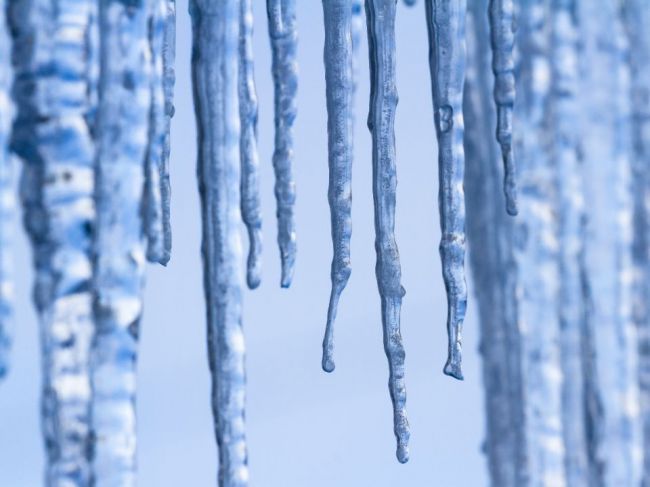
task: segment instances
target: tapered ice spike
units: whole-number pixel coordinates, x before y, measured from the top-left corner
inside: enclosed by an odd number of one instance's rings
[[[254,77],[253,44],[253,17],[252,0],[240,0],[239,35],[239,77],[238,82],[239,110],[241,126],[240,141],[241,175],[241,207],[242,217],[247,229],[249,240],[249,251],[247,261],[247,284],[250,289],[258,288],[261,280],[261,253],[262,249],[261,228],[261,215],[260,206],[257,141],[258,104]]]
[[[506,199],[506,209],[509,214],[514,216],[518,213],[517,204],[516,171],[512,142],[513,107],[515,100],[515,89],[514,58],[513,53],[515,36],[514,7],[514,0],[490,0],[488,9],[492,52],[492,69],[495,77],[494,92],[494,98],[497,109],[497,121],[496,136],[501,149],[504,168],[504,192]]]
[[[278,237],[282,268],[281,285],[284,289],[290,286],[293,278],[296,255],[296,237],[294,215],[294,207],[296,195],[293,173],[293,126],[297,111],[298,68],[296,59],[297,43],[296,0],[266,0],[270,39],[272,50],[272,68],[275,92],[274,96],[275,106],[274,120],[275,124],[275,147],[273,157],[273,163],[275,174],[275,195],[277,203]]]
[[[405,291],[401,284],[401,268],[394,230],[395,224],[396,183],[396,154],[394,128],[394,117],[398,99],[396,84],[395,20],[396,10],[396,0],[366,0],[366,15],[369,45],[371,90],[368,123],[372,138],[373,191],[375,222],[376,275],[381,301],[381,311],[385,352],[389,362],[389,389],[393,406],[394,430],[397,441],[397,457],[400,463],[408,462],[408,446],[410,431],[405,409],[406,397],[404,361],[405,355],[400,329],[400,315],[402,299]]]
[[[333,328],[340,296],[347,283],[351,272],[350,255],[351,217],[352,126],[353,74],[353,54],[351,25],[352,11],[351,0],[323,0],[325,31],[325,45],[324,52],[328,122],[328,144],[329,182],[328,199],[330,208],[333,255],[331,270],[332,286],[328,309],[326,330],[323,345],[322,368],[329,373],[334,370],[333,349]]]
[[[429,38],[429,57],[435,121],[438,143],[439,195],[438,199],[442,237],[440,245],[440,252],[448,305],[447,329],[448,333],[448,358],[444,368],[444,373],[462,381],[461,358],[461,332],[466,309],[467,295],[464,266],[465,254],[465,208],[463,182],[464,177],[463,118],[462,108],[465,61],[465,22],[466,0],[426,0],[426,7]]]
[[[162,207],[163,247],[164,256],[167,261],[171,258],[172,245],[171,212],[170,158],[171,146],[171,120],[174,115],[175,110],[173,102],[174,98],[176,37],[176,0],[164,0],[165,6],[164,38],[162,55],[163,69],[163,82],[165,123],[162,162],[160,166],[160,191]]]
[[[245,426],[245,351],[242,324],[242,254],[239,230],[240,220],[240,134],[238,102],[238,39],[240,12],[240,0],[191,0],[190,5],[193,36],[192,72],[198,139],[198,166],[197,171],[203,220],[202,249],[204,272],[204,288],[207,307],[208,350],[212,382],[212,406],[219,453],[219,486],[224,487],[246,487],[249,481]]]

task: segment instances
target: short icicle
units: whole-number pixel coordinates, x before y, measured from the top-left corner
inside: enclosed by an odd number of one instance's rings
[[[165,123],[162,161],[160,168],[160,189],[162,209],[163,251],[164,258],[168,261],[171,256],[172,243],[171,212],[170,206],[171,202],[170,167],[171,139],[171,122],[175,111],[174,102],[176,35],[176,0],[165,0],[166,13],[165,13],[163,49],[162,55],[163,69],[163,82]]]
[[[463,182],[464,177],[463,118],[462,108],[465,62],[465,22],[466,0],[427,0],[426,5],[429,40],[429,55],[435,122],[438,142],[439,188],[439,207],[442,236],[440,247],[444,280],[447,293],[448,311],[447,323],[448,339],[448,357],[443,373],[460,380],[464,379],[461,368],[461,332],[467,304],[467,292],[464,267],[465,253],[465,208]]]
[[[322,369],[331,373],[335,366],[333,358],[333,328],[340,296],[348,281],[351,271],[350,256],[351,214],[352,126],[352,99],[353,95],[351,19],[352,11],[350,0],[323,0],[325,32],[325,45],[324,52],[328,122],[328,143],[329,183],[328,198],[331,215],[331,226],[333,249],[333,256],[331,268],[331,279],[332,285],[328,309],[326,330],[323,345]]]
[[[157,0],[100,0],[99,4],[100,60],[99,104],[96,130],[98,147],[95,170],[95,200],[97,219],[94,241],[94,309],[96,329],[91,351],[92,405],[91,414],[93,439],[91,484],[95,487],[134,486],[136,482],[136,370],[139,329],[143,305],[142,294],[146,256],[145,225],[141,212],[145,190],[145,171],[151,110],[151,90],[153,74],[149,33],[152,12],[158,9]]]
[[[488,9],[492,52],[492,68],[495,80],[494,89],[494,99],[497,109],[497,121],[496,138],[501,148],[504,170],[504,192],[506,199],[506,209],[509,214],[515,216],[517,212],[516,168],[512,144],[512,132],[513,110],[515,99],[515,89],[514,58],[513,53],[515,37],[514,0],[490,0]]]
[[[14,317],[13,290],[12,238],[15,208],[15,199],[13,193],[13,176],[11,162],[8,151],[9,135],[12,113],[9,96],[11,75],[10,68],[10,42],[5,15],[6,9],[6,0],[0,0],[0,382],[6,375],[9,368],[9,358],[12,339],[11,331]]]
[[[247,229],[249,240],[249,250],[247,262],[247,284],[250,289],[254,289],[259,286],[261,279],[261,254],[262,248],[261,227],[262,223],[260,206],[257,141],[258,103],[254,77],[253,36],[254,15],[253,15],[252,0],[240,0],[239,35],[239,75],[238,84],[240,120],[241,124],[240,143],[241,173],[241,209],[242,217]]]
[[[406,396],[404,359],[405,355],[400,329],[401,304],[405,291],[401,284],[401,267],[394,233],[396,194],[396,154],[394,128],[395,111],[397,106],[395,32],[396,0],[366,0],[366,13],[370,60],[370,73],[371,89],[368,125],[372,137],[373,185],[375,223],[376,274],[380,297],[385,351],[389,362],[389,390],[393,404],[394,430],[397,441],[397,458],[403,464],[409,459],[408,444],[410,433],[405,407]]]
[[[193,35],[192,70],[195,109],[198,132],[198,163],[197,171],[203,222],[202,251],[204,270],[204,287],[207,306],[209,364],[212,376],[212,405],[216,437],[219,449],[219,486],[224,487],[246,487],[249,483],[245,429],[245,354],[242,324],[242,251],[239,231],[240,221],[240,173],[238,87],[238,62],[239,0],[191,0],[190,5]]]
[[[93,201],[95,145],[92,138],[92,123],[96,108],[97,44],[95,2],[83,0],[10,0],[7,11],[13,39],[14,86],[13,93],[17,108],[11,143],[12,150],[23,160],[20,192],[25,227],[31,240],[36,277],[33,295],[39,317],[42,363],[41,423],[46,449],[45,486],[83,486],[90,484],[90,467],[87,455],[90,442],[90,410],[91,392],[89,370],[89,353],[93,331],[91,283],[91,238],[95,216]]]
[[[275,94],[275,147],[273,157],[273,163],[275,174],[275,194],[277,203],[278,237],[282,268],[281,285],[284,289],[290,286],[293,278],[296,255],[296,237],[294,215],[294,207],[296,196],[292,165],[294,157],[293,146],[293,126],[297,111],[298,70],[296,56],[297,45],[296,0],[266,0],[272,53],[272,66]]]

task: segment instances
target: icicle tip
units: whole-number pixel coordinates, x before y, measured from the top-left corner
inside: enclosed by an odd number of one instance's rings
[[[457,363],[449,359],[445,365],[443,371],[445,375],[452,377],[460,381],[464,381],[464,377],[462,372],[460,363]]]
[[[397,448],[396,455],[399,462],[399,463],[404,464],[408,462],[409,460],[409,450],[407,445],[405,444],[399,444]]]

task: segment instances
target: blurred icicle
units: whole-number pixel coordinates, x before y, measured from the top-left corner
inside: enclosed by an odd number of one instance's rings
[[[372,137],[373,187],[375,222],[376,275],[381,301],[381,310],[385,351],[389,362],[389,388],[393,406],[394,430],[397,441],[397,458],[402,463],[408,462],[408,444],[410,433],[405,407],[406,397],[404,361],[405,355],[400,329],[400,315],[402,299],[405,291],[401,284],[401,269],[398,250],[394,235],[396,192],[396,156],[394,126],[395,111],[398,99],[396,86],[395,31],[396,0],[366,0],[366,14],[370,59],[370,74],[371,88],[368,124]]]
[[[620,16],[620,2],[613,0],[597,1],[581,0],[579,4],[580,36],[583,49],[580,57],[583,82],[580,93],[581,112],[582,139],[583,143],[585,198],[588,202],[585,247],[586,275],[589,293],[588,330],[592,338],[590,354],[594,356],[592,401],[599,406],[592,411],[591,423],[594,429],[590,432],[593,448],[594,485],[640,485],[643,455],[637,365],[637,339],[632,312],[633,256],[632,249],[633,210],[631,162],[630,157],[632,146],[631,134],[630,75],[626,62],[628,49]]]
[[[171,256],[172,241],[171,216],[170,206],[171,202],[170,169],[169,170],[171,143],[171,120],[174,115],[175,109],[173,102],[174,96],[175,74],[176,12],[176,0],[165,0],[165,14],[162,58],[163,66],[163,81],[165,122],[162,161],[160,168],[160,189],[162,208],[163,242],[163,255],[168,261]]]
[[[8,372],[9,364],[9,357],[12,339],[11,334],[14,317],[13,281],[12,246],[13,240],[12,236],[14,220],[15,206],[13,191],[13,176],[10,156],[8,150],[9,137],[12,115],[11,102],[9,96],[11,77],[10,63],[11,47],[5,14],[6,8],[6,0],[0,0],[0,7],[0,382]]]
[[[141,216],[144,193],[144,179],[151,110],[151,83],[160,73],[153,74],[149,34],[151,15],[159,9],[158,0],[101,0],[99,4],[100,60],[99,106],[97,117],[97,154],[95,180],[95,199],[97,218],[94,246],[94,308],[96,329],[91,351],[93,447],[92,451],[93,487],[135,486],[136,466],[136,416],[135,409],[137,349],[142,306],[145,260],[145,225]]]
[[[258,103],[254,77],[253,44],[253,25],[254,21],[252,5],[252,0],[240,0],[239,35],[239,77],[238,84],[240,120],[241,124],[240,145],[241,171],[241,207],[242,217],[247,228],[249,239],[249,250],[247,262],[247,283],[249,288],[253,289],[259,286],[261,278],[261,253],[262,247],[259,185],[257,139]]]
[[[465,165],[463,143],[464,126],[462,110],[465,69],[465,22],[466,0],[426,0],[427,24],[429,35],[429,59],[436,131],[438,142],[439,190],[438,198],[442,238],[439,246],[448,305],[447,325],[448,339],[448,357],[444,369],[444,373],[462,381],[461,335],[467,302],[467,292],[464,267],[465,253],[465,207],[463,183]]]
[[[287,288],[291,285],[296,257],[296,237],[294,216],[295,192],[295,184],[292,167],[294,158],[293,149],[293,126],[297,111],[298,68],[296,59],[297,47],[296,0],[267,0],[267,11],[273,59],[272,65],[275,93],[275,148],[273,156],[273,164],[276,178],[275,193],[277,203],[278,237],[282,267],[281,287]]]
[[[242,251],[239,231],[240,219],[240,183],[238,85],[237,81],[238,63],[239,0],[227,0],[215,2],[208,0],[191,0],[190,4],[193,32],[192,74],[198,133],[198,175],[203,221],[202,251],[204,270],[204,287],[207,306],[209,362],[212,375],[212,404],[217,442],[219,447],[219,486],[224,487],[244,487],[248,485],[249,477],[245,431],[245,386],[244,339],[242,327]]]
[[[328,309],[326,330],[323,345],[322,368],[328,372],[333,371],[335,366],[333,358],[333,330],[339,298],[347,283],[351,272],[350,256],[351,220],[351,210],[352,196],[351,192],[353,131],[352,127],[353,73],[352,69],[353,55],[351,24],[352,11],[351,0],[323,0],[325,31],[325,43],[324,52],[328,122],[328,145],[329,183],[328,198],[331,216],[331,227],[333,247],[333,257],[331,267],[331,292]]]
[[[13,129],[12,149],[24,160],[20,192],[24,211],[24,223],[31,240],[36,274],[34,301],[39,314],[43,373],[42,406],[42,425],[47,454],[45,486],[89,486],[90,470],[87,454],[90,440],[89,411],[91,392],[88,366],[91,338],[93,333],[91,283],[91,237],[95,212],[93,202],[93,173],[95,149],[92,134],[96,103],[97,59],[96,3],[88,0],[11,0],[8,5],[8,16],[13,38],[14,85],[13,92],[18,109]]]

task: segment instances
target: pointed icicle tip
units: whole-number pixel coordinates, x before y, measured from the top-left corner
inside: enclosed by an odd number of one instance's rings
[[[454,363],[449,361],[444,365],[443,373],[448,376],[452,377],[460,381],[464,381],[464,377],[461,369],[461,365],[458,363]]]

